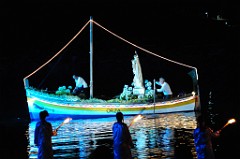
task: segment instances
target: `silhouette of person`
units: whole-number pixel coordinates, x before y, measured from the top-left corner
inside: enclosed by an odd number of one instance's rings
[[[40,120],[36,124],[34,135],[34,143],[37,147],[38,145],[38,159],[53,159],[52,138],[50,137],[55,136],[57,135],[57,132],[52,130],[52,125],[47,120],[46,122],[46,117],[50,115],[49,114],[46,110],[39,112]]]
[[[124,119],[123,114],[122,112],[117,112],[116,115],[117,122],[114,123],[112,127],[113,135],[113,143],[114,159],[132,159],[131,148],[133,148],[133,144],[131,136],[129,130],[128,126],[124,123]]]
[[[213,137],[219,137],[220,133],[219,131],[214,132],[211,128],[207,126],[206,122],[203,115],[201,115],[197,117],[197,126],[193,133],[194,138],[194,142],[197,154],[197,158],[200,159],[215,159],[215,157],[212,145],[212,141],[211,141]]]

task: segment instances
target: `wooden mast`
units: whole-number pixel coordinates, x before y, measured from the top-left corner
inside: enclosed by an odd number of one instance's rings
[[[92,16],[90,16],[90,86],[89,84],[90,90],[90,99],[94,98],[93,97],[93,23]]]

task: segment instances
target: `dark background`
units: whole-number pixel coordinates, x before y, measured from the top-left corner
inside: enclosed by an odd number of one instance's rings
[[[85,15],[92,15],[94,20],[113,32],[135,44],[166,58],[196,67],[198,71],[201,105],[204,111],[208,111],[209,92],[212,91],[214,105],[212,110],[215,128],[219,129],[228,119],[233,117],[237,120],[236,124],[225,129],[220,138],[217,156],[221,159],[238,158],[239,154],[239,129],[239,106],[238,102],[239,78],[238,66],[239,62],[240,14],[239,5],[230,0],[208,0],[204,1],[198,0],[186,0],[180,1],[176,0],[150,1],[145,2],[137,1],[115,1],[103,0],[95,2],[87,1],[78,2],[71,0],[65,1],[61,0],[43,1],[3,1],[0,6],[0,100],[1,154],[1,158],[28,158],[27,153],[28,140],[26,136],[27,124],[23,124],[25,120],[29,120],[29,115],[23,82],[23,78],[38,68],[58,52],[83,26],[91,17]],[[134,50],[138,52],[145,79],[152,80],[163,76],[170,83],[175,95],[180,91],[189,91],[192,85],[187,74],[189,70],[181,66],[172,64],[148,54],[121,41],[94,25],[94,97],[102,97],[103,93],[109,96],[113,96],[121,92],[124,84],[131,84],[133,77],[130,61],[134,54]],[[30,85],[40,89],[55,91],[60,85],[73,85],[72,74],[78,74],[84,77],[89,84],[89,25],[75,41],[48,65],[29,78]],[[217,20],[217,15],[221,16],[224,20]]]
[[[88,2],[77,3],[68,1],[36,2],[26,2],[13,5],[3,2],[0,12],[1,23],[0,28],[1,37],[0,60],[0,92],[1,108],[0,115],[2,119],[11,118],[20,118],[25,119],[29,117],[23,82],[23,78],[32,72],[48,60],[60,50],[83,26],[91,17],[82,15],[91,14],[94,20],[114,33],[135,44],[166,58],[199,68],[198,69],[202,107],[207,104],[208,94],[212,90],[221,111],[237,113],[239,109],[237,103],[239,84],[239,72],[237,68],[239,61],[239,14],[239,6],[229,1],[171,1],[161,2],[153,1],[148,3],[119,1],[112,3],[104,1],[94,3]],[[149,80],[158,79],[161,75],[170,83],[175,94],[183,90],[189,92],[191,88],[190,79],[186,74],[189,70],[177,65],[172,64],[148,54],[125,43],[112,36],[95,25],[94,28],[94,96],[103,98],[103,94],[109,97],[121,93],[124,84],[131,84],[133,76],[130,62],[136,49],[139,55],[143,71],[144,78]],[[84,77],[89,84],[89,26],[76,38],[59,56],[33,76],[29,78],[30,85],[40,89],[47,89],[55,92],[60,85],[74,85],[71,74],[78,74]],[[217,15],[221,16],[223,20],[217,20]]]

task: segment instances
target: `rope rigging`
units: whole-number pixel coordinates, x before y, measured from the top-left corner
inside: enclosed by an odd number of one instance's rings
[[[163,59],[176,64],[181,65],[186,67],[195,69],[195,67],[182,63],[175,61],[169,59],[164,57],[152,52],[137,45],[132,43],[125,39],[110,31],[98,23],[94,21],[93,22],[100,27],[114,36],[131,45],[143,51],[153,55],[155,56]]]
[[[90,20],[79,30],[79,31],[65,46],[58,51],[55,55],[42,65],[34,71],[25,77],[24,78],[23,80],[25,88],[27,84],[26,82],[28,81],[26,81],[27,79],[28,78],[34,74],[49,63],[56,57],[66,48],[67,48],[68,44],[69,46],[71,42],[76,39],[79,34],[85,29],[88,24],[89,24]]]
[[[76,39],[79,34],[85,29],[90,22],[92,22],[98,26],[112,35],[125,42],[145,52],[155,56],[163,59],[176,64],[193,69],[196,71],[196,79],[198,79],[197,68],[186,64],[182,63],[166,58],[148,50],[133,43],[125,39],[109,30],[104,27],[95,21],[91,19],[83,26],[73,38],[64,46],[51,58],[46,62],[34,71],[25,77],[23,79],[25,88],[27,84],[26,82],[27,78],[28,78],[34,74],[49,63],[62,52],[65,48],[69,46],[72,41]]]

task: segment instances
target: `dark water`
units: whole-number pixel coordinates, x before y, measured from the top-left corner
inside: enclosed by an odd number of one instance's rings
[[[189,134],[192,134],[192,130],[195,126],[195,120],[194,113],[179,113],[177,114],[172,114],[152,116],[145,116],[145,118],[131,126],[130,129],[135,146],[132,150],[133,156],[136,158],[146,158],[153,157],[162,158],[160,157],[169,158],[174,158],[176,139],[180,133],[188,138]],[[88,120],[73,120],[68,124],[63,126],[59,131],[58,136],[53,137],[53,147],[55,154],[54,156],[57,158],[86,158],[91,155],[95,149],[103,145],[112,150],[112,131],[111,129],[113,124],[116,120],[114,116],[111,118],[107,118]],[[36,153],[37,149],[33,145],[33,136],[34,128],[36,123],[32,122],[29,126],[29,130],[28,132],[30,139],[30,158],[36,158]],[[195,148],[193,147],[191,138],[185,140],[190,148],[191,149]],[[134,117],[125,117],[125,123],[129,124]],[[57,127],[62,121],[52,121],[53,127]],[[182,127],[186,130],[181,131]]]
[[[180,113],[175,113],[151,115],[144,116],[144,118],[130,126],[130,132],[132,136],[135,147],[132,150],[133,157],[136,159],[146,159],[150,158],[155,159],[196,159],[196,154],[192,136],[194,128],[196,127],[196,112],[182,112]],[[92,157],[93,158],[112,158],[112,126],[115,121],[114,117],[109,118],[91,119],[83,119],[73,120],[69,123],[62,126],[59,130],[57,136],[52,137],[54,157],[58,159],[83,159]],[[27,158],[32,159],[37,158],[37,147],[34,146],[33,139],[34,130],[36,122],[34,121],[29,123],[19,119],[20,120],[12,120],[1,123],[1,148],[2,146],[0,157],[2,159],[21,159]],[[213,140],[213,145],[216,157],[220,159],[237,159],[239,154],[238,140],[239,130],[240,127],[238,122],[224,128],[219,138]],[[231,116],[214,111],[210,103],[207,111],[211,127],[216,130],[220,129],[227,121]],[[50,121],[54,128],[58,127],[62,122],[65,119],[61,120]],[[135,116],[125,117],[125,123],[129,124]],[[232,116],[237,120],[236,116]]]

